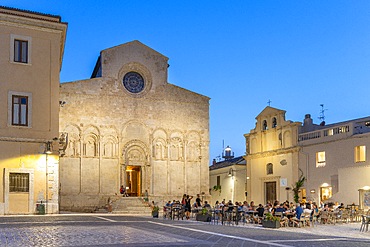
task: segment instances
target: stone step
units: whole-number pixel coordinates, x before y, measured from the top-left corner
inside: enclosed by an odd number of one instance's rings
[[[147,203],[142,200],[142,198],[136,197],[114,197],[112,200],[112,209],[113,209],[112,213],[130,214],[149,215],[151,214],[151,209]]]

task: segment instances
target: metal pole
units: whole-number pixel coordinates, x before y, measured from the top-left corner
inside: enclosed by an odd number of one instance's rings
[[[46,152],[46,163],[45,176],[46,184],[45,184],[46,186],[45,191],[46,193],[45,198],[46,196],[45,210],[45,214],[47,214],[48,202],[48,155]]]

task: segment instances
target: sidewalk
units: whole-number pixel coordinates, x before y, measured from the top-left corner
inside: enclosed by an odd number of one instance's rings
[[[316,225],[313,227],[303,227],[299,228],[295,227],[282,227],[278,229],[263,228],[268,231],[281,231],[286,232],[303,233],[316,235],[336,237],[343,237],[350,238],[363,239],[370,240],[370,229],[366,232],[360,232],[361,223],[359,222],[357,223],[349,223],[345,224],[343,223],[334,225],[328,224],[323,225],[323,224]],[[241,227],[262,228],[262,226],[253,224],[248,224],[244,225],[238,225]]]

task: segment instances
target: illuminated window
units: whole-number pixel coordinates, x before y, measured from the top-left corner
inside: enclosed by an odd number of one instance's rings
[[[29,173],[9,173],[9,192],[29,192]]]
[[[320,193],[321,201],[324,201],[330,199],[332,196],[332,187],[330,186],[326,187],[320,187]]]
[[[366,160],[366,146],[356,146],[355,149],[355,160],[356,164],[358,162],[365,162]]]
[[[317,152],[316,155],[316,167],[324,167],[326,165],[325,152],[326,151],[320,151],[322,152]]]

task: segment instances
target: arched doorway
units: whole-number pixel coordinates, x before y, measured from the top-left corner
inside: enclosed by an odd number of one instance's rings
[[[142,195],[143,191],[149,190],[149,176],[147,167],[148,165],[148,153],[146,145],[142,142],[138,140],[132,140],[125,145],[123,151],[123,160],[124,160],[121,171],[121,184],[124,185],[129,196],[137,197]]]

